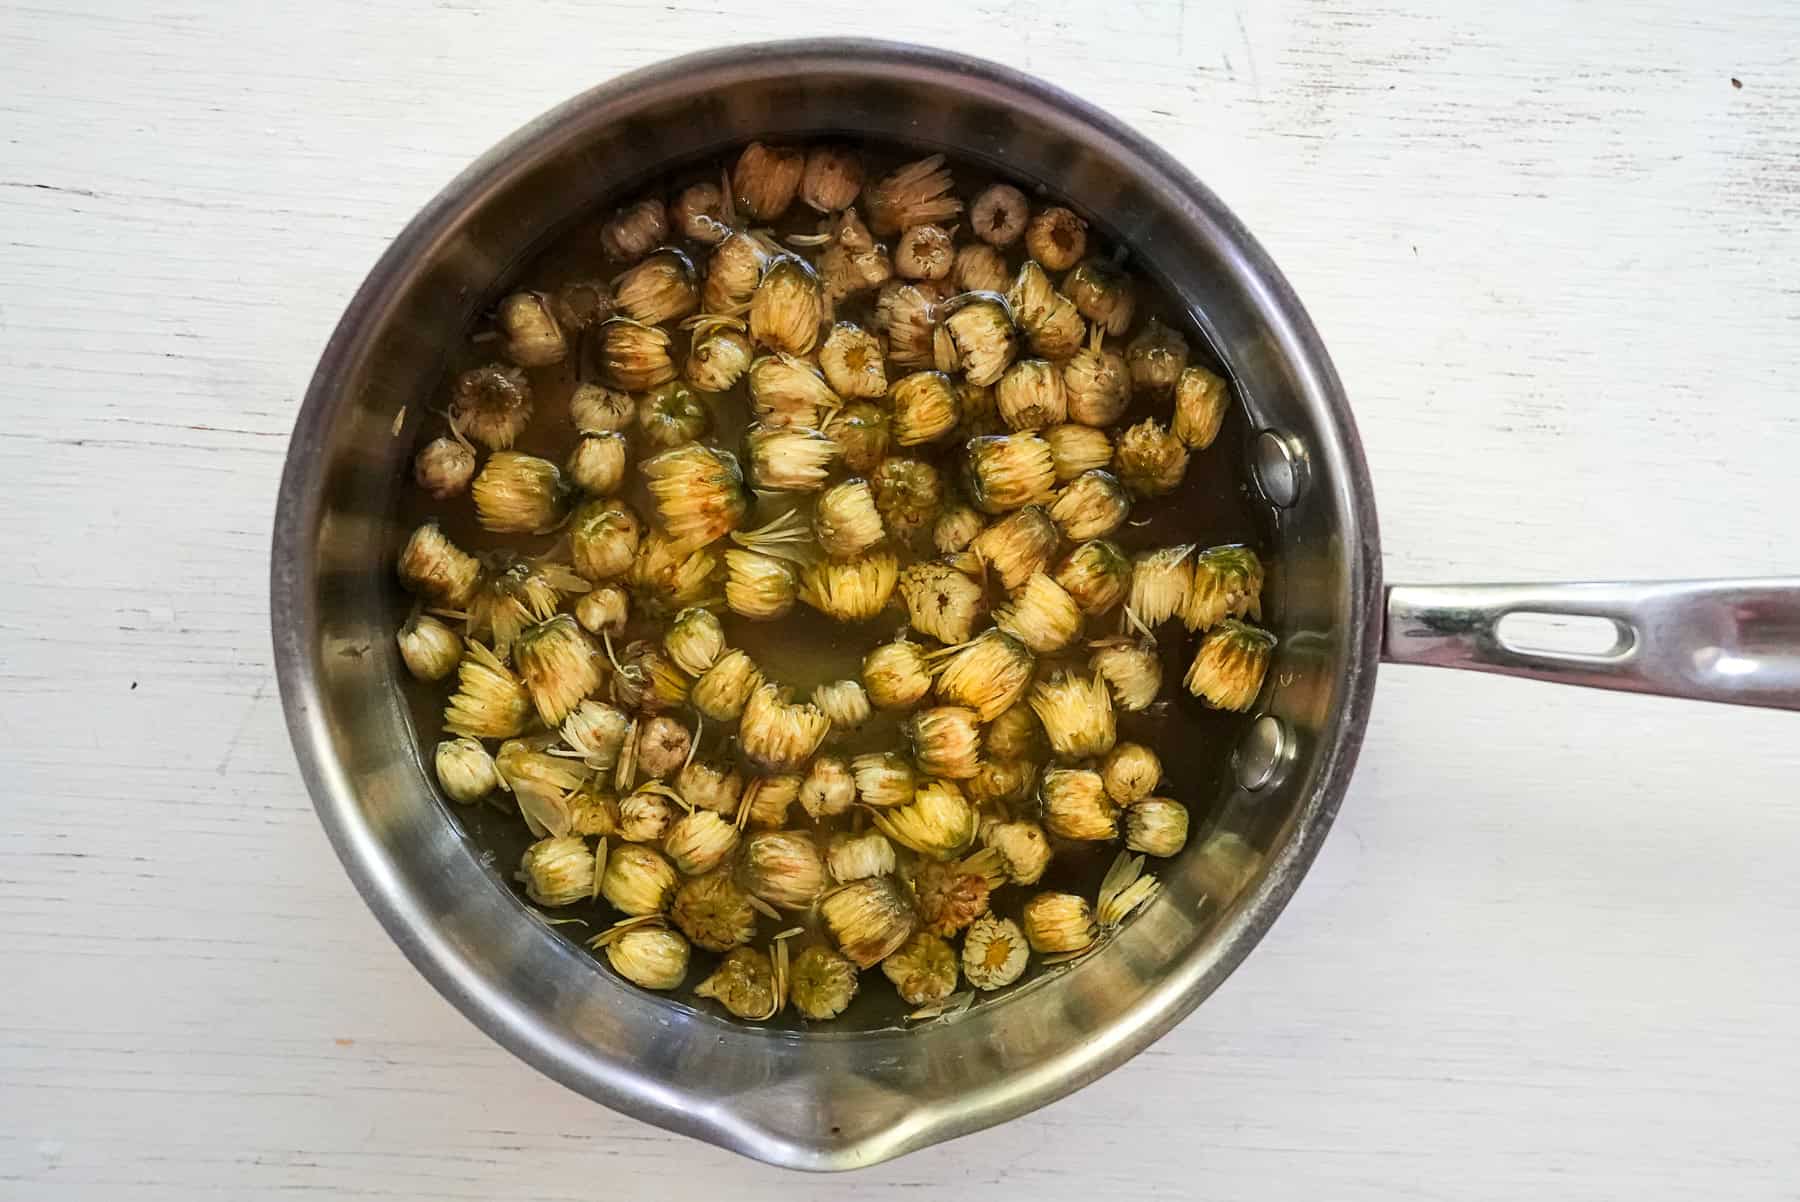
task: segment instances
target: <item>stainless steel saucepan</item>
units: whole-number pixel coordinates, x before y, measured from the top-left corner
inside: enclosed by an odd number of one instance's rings
[[[280,493],[272,556],[272,628],[287,722],[322,822],[365,899],[416,966],[482,1029],[553,1078],[618,1110],[772,1163],[817,1170],[863,1166],[1014,1117],[1076,1089],[1143,1049],[1206,998],[1267,930],[1313,859],[1349,782],[1381,660],[1434,664],[1718,701],[1800,709],[1800,581],[1383,588],[1373,492],[1349,407],[1326,351],[1279,271],[1235,218],[1173,159],[1108,116],[1045,84],[996,65],[911,46],[820,40],[733,49],[671,61],[600,86],[520,130],[458,177],[401,234],[359,290],[324,352],[297,421]],[[425,770],[397,682],[391,572],[410,435],[445,364],[445,349],[512,271],[577,219],[664,170],[749,140],[830,133],[912,143],[1043,183],[1164,275],[1238,382],[1254,433],[1245,452],[1278,531],[1266,606],[1281,643],[1246,738],[1187,852],[1164,869],[1165,893],[1098,954],[1017,993],[915,1031],[791,1032],[749,1029],[629,988],[531,917],[447,814]],[[1513,614],[1587,615],[1612,623],[1611,645],[1569,655],[1517,646],[1502,620]],[[1228,872],[1207,850],[1229,844],[1257,853]],[[394,438],[395,415],[410,406],[412,421]]]

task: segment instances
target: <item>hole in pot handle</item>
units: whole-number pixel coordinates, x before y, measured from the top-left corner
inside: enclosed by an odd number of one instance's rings
[[[1727,703],[1800,710],[1800,577],[1749,580],[1547,584],[1398,585],[1388,588],[1383,653],[1385,661],[1469,669],[1578,685]],[[1575,643],[1543,637],[1545,621],[1578,618],[1586,627],[1613,628],[1612,642],[1586,640]]]

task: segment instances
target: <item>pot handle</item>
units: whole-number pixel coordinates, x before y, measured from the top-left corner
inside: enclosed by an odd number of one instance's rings
[[[1718,581],[1417,586],[1396,584],[1387,590],[1383,657],[1385,661],[1467,669],[1591,687],[1800,711],[1800,577]],[[1598,650],[1568,651],[1528,645],[1516,636],[1503,636],[1502,621],[1510,615],[1602,619],[1612,624],[1613,645]]]

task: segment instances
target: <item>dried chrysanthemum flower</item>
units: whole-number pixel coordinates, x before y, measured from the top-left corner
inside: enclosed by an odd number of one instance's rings
[[[1192,544],[1181,544],[1138,554],[1133,560],[1129,604],[1131,611],[1143,626],[1152,627],[1184,612],[1190,601],[1193,577],[1189,561],[1194,551]]]
[[[988,822],[983,825],[981,836],[984,845],[998,854],[1010,882],[1019,885],[1036,884],[1051,863],[1053,852],[1042,826],[1032,821]]]
[[[1066,359],[1080,350],[1086,338],[1086,327],[1072,300],[1056,291],[1049,277],[1035,260],[1026,260],[1007,293],[1008,304],[1016,325],[1025,332],[1033,349],[1038,355],[1055,360]]]
[[[490,641],[497,655],[510,657],[513,644],[524,628],[557,616],[564,594],[584,591],[588,585],[584,578],[555,563],[494,556],[479,588],[466,606],[468,636]]]
[[[863,474],[871,473],[886,457],[889,441],[889,424],[886,411],[871,402],[857,401],[846,405],[831,416],[824,425],[824,431],[841,449],[844,463],[849,470]]]
[[[1217,709],[1240,711],[1249,709],[1260,691],[1276,640],[1270,632],[1234,619],[1226,619],[1203,638],[1184,680],[1187,690]]]
[[[972,499],[981,510],[995,514],[1048,502],[1054,492],[1055,462],[1048,443],[1033,431],[969,439],[965,449],[965,474]]]
[[[684,369],[685,378],[692,387],[704,392],[717,393],[729,390],[744,376],[755,356],[754,346],[739,319],[721,316],[705,316],[692,325],[692,338]]]
[[[617,833],[619,838],[632,843],[659,843],[672,827],[677,817],[678,807],[661,792],[643,789],[619,799]]]
[[[943,860],[960,855],[974,840],[978,831],[979,818],[976,810],[952,781],[927,778],[917,783],[911,802],[895,807],[870,810],[871,818],[879,829],[892,841],[923,856]]]
[[[846,762],[839,756],[820,756],[813,761],[800,785],[798,799],[809,816],[817,821],[843,814],[847,811],[855,799],[854,779]]]
[[[1039,655],[1049,655],[1068,646],[1079,636],[1082,620],[1081,609],[1065,590],[1046,574],[1039,572],[1030,577],[1016,593],[1011,604],[995,611],[995,626]]]
[[[799,196],[803,203],[820,213],[829,213],[848,208],[860,193],[863,182],[863,166],[860,156],[849,147],[837,145],[821,145],[811,149],[806,155],[799,186]]]
[[[892,844],[878,831],[853,832],[841,831],[830,837],[826,857],[828,869],[835,880],[845,883],[891,874],[896,868],[897,858]]]
[[[570,529],[571,559],[576,572],[586,580],[598,582],[620,576],[630,569],[637,555],[642,534],[642,523],[624,502],[592,500],[577,507]]]
[[[626,843],[608,852],[600,885],[600,893],[608,903],[625,915],[632,916],[659,913],[668,907],[680,885],[680,878],[672,864],[658,851],[642,844]]]
[[[1089,471],[1108,467],[1112,461],[1113,449],[1110,437],[1105,430],[1079,424],[1065,423],[1043,430],[1042,435],[1051,448],[1057,482],[1066,483]]]
[[[1144,855],[1133,856],[1123,850],[1117,856],[1103,879],[1098,891],[1094,915],[1102,932],[1114,932],[1130,915],[1153,899],[1161,890],[1161,883],[1154,878],[1143,874]]]
[[[458,438],[441,437],[433,440],[420,450],[414,460],[414,479],[418,486],[435,500],[443,501],[462,494],[468,487],[475,474],[477,461],[473,448]]]
[[[1047,569],[1060,541],[1060,533],[1044,508],[1032,505],[1006,516],[985,529],[970,543],[970,550],[999,575],[1003,586],[1010,592],[1019,588],[1033,575]]]
[[[967,779],[977,772],[980,747],[979,715],[972,709],[963,706],[945,705],[924,710],[914,716],[909,726],[915,757],[921,770],[931,775],[953,780]],[[1006,650],[1006,644],[993,641],[986,646]]]
[[[631,427],[636,418],[636,404],[627,392],[595,383],[584,383],[577,386],[569,402],[570,418],[578,433],[624,431]]]
[[[1042,727],[1028,702],[1020,702],[995,717],[990,724],[984,740],[984,748],[992,756],[1001,759],[1030,759],[1039,753],[1042,743]]]
[[[1132,578],[1132,565],[1117,545],[1105,540],[1091,540],[1071,550],[1056,567],[1053,577],[1070,595],[1087,616],[1093,617],[1102,615],[1126,597]]]
[[[751,364],[747,377],[752,412],[759,421],[770,426],[794,425],[815,428],[841,404],[840,400],[813,365],[795,356],[784,353],[760,357]]]
[[[732,172],[732,186],[736,207],[758,222],[770,222],[780,217],[788,208],[801,184],[806,164],[806,155],[798,149],[768,145],[760,142],[751,142],[742,151]]]
[[[956,216],[962,209],[962,203],[953,193],[953,179],[942,155],[934,155],[904,165],[868,188],[865,197],[870,226],[877,235],[892,235],[921,224],[944,222]]]
[[[521,734],[534,716],[532,698],[525,686],[486,646],[470,641],[467,653],[458,667],[459,689],[449,699],[444,712],[444,729],[451,733],[477,739],[507,739]]]
[[[984,756],[976,775],[964,783],[965,794],[978,806],[1009,805],[1023,801],[1030,796],[1037,779],[1037,766],[1029,761],[995,759]]]
[[[632,589],[637,608],[652,618],[660,618],[715,596],[718,557],[706,548],[684,553],[673,540],[658,532],[642,540],[624,582]]]
[[[991,890],[1007,881],[1003,860],[991,850],[983,850],[961,860],[944,862],[930,861],[919,864],[911,875],[912,891],[922,930],[947,938],[963,929],[988,911]]]
[[[724,189],[716,182],[701,181],[684,188],[670,209],[669,216],[675,227],[689,240],[715,246],[733,233],[730,222],[731,212]]]
[[[969,383],[979,386],[991,385],[1002,379],[1016,355],[1018,340],[1002,297],[991,293],[972,293],[948,303],[942,325],[954,346],[957,360]]]
[[[686,703],[692,683],[656,645],[645,639],[629,644],[612,680],[611,687],[615,700],[628,711],[641,709],[651,713],[661,713],[677,709]]]
[[[819,562],[805,567],[801,573],[800,599],[832,619],[842,622],[860,622],[872,620],[885,608],[895,588],[898,576],[898,561],[891,552],[877,550],[855,560]]]
[[[1049,512],[1065,538],[1077,542],[1106,536],[1118,530],[1129,516],[1131,503],[1124,487],[1110,472],[1096,469],[1084,473],[1063,488],[1049,507]]]
[[[616,834],[619,823],[619,808],[616,796],[604,790],[597,778],[592,778],[566,797],[565,805],[569,826],[568,833],[579,836],[606,838]]]
[[[739,232],[731,235],[716,247],[709,258],[707,274],[703,289],[703,308],[707,313],[731,316],[741,314],[748,308],[766,267],[778,250],[758,236],[745,232]]]
[[[544,533],[558,525],[566,515],[569,490],[557,465],[547,460],[514,451],[500,451],[493,453],[474,481],[471,489],[478,519],[484,529],[497,533]]]
[[[688,761],[693,745],[693,734],[688,728],[674,718],[658,714],[642,723],[638,736],[638,773],[647,779],[658,780],[673,776]]]
[[[1219,433],[1230,398],[1229,386],[1225,379],[1201,366],[1188,366],[1181,371],[1174,386],[1173,434],[1187,447],[1198,450],[1210,446]]]
[[[786,825],[790,808],[798,798],[804,778],[796,773],[778,773],[773,775],[754,777],[748,783],[741,799],[737,821],[762,830],[778,830]]]
[[[936,323],[936,305],[931,295],[917,285],[897,280],[883,286],[877,300],[873,321],[877,330],[886,335],[888,342],[888,357],[895,366],[908,370],[934,367],[933,331]]]
[[[986,524],[986,519],[980,512],[970,505],[959,503],[944,508],[939,515],[933,529],[933,543],[940,553],[948,555],[966,550]]]
[[[975,199],[970,208],[970,229],[982,242],[996,248],[1009,246],[1025,233],[1029,216],[1028,200],[1018,188],[1002,183],[996,183],[983,190]]]
[[[987,914],[975,920],[964,939],[961,955],[963,975],[974,988],[986,991],[1002,988],[1017,981],[1027,966],[1030,950],[1024,933],[1018,924],[1009,919]]]
[[[725,552],[727,576],[725,586],[726,604],[733,612],[756,621],[769,621],[782,617],[793,608],[799,592],[799,580],[795,567],[772,556],[746,550],[730,549]]]
[[[552,314],[566,333],[575,333],[589,329],[615,314],[610,287],[605,282],[591,279],[575,279],[560,286],[551,301]]]
[[[646,197],[620,210],[603,225],[601,235],[602,248],[610,258],[624,262],[631,262],[649,253],[652,249],[666,241],[668,233],[667,213],[660,197]]]
[[[1025,231],[1026,248],[1029,255],[1050,272],[1065,271],[1074,266],[1087,251],[1086,222],[1066,208],[1053,206],[1040,211],[1032,217]]]
[[[892,982],[903,1001],[910,1005],[921,1006],[947,998],[954,992],[958,977],[957,957],[954,949],[941,937],[921,930],[881,962],[882,973]]]
[[[1118,810],[1106,792],[1103,780],[1099,773],[1086,769],[1052,768],[1044,772],[1039,789],[1044,825],[1050,834],[1074,841],[1110,841],[1118,836]]]
[[[1062,423],[1067,417],[1066,400],[1061,372],[1057,365],[1043,359],[1027,359],[1014,363],[1000,378],[995,392],[1000,416],[1009,428],[1016,430],[1038,430]]]
[[[515,660],[541,720],[549,727],[558,727],[581,700],[598,689],[603,680],[600,652],[588,635],[571,615],[562,614],[526,630],[519,636],[514,650]]]
[[[597,333],[599,364],[604,380],[614,387],[628,391],[643,391],[675,379],[677,372],[671,355],[672,340],[668,332],[657,326],[648,325],[622,317],[615,317],[601,324]]]
[[[915,929],[917,918],[897,882],[891,876],[881,875],[857,880],[830,891],[820,899],[819,910],[828,932],[842,953],[859,968],[868,968],[882,961],[908,940]]]
[[[879,398],[887,393],[887,380],[885,363],[879,339],[853,323],[841,321],[833,325],[819,350],[819,364],[826,381],[835,392],[845,398]]]
[[[951,379],[939,371],[922,371],[909,374],[894,384],[888,397],[894,441],[901,446],[912,446],[934,441],[950,433],[956,426],[959,413],[959,396]]]
[[[1167,494],[1180,485],[1187,467],[1188,451],[1183,443],[1154,419],[1147,419],[1126,429],[1119,437],[1114,456],[1114,469],[1126,487],[1137,497],[1154,497]]]
[[[626,930],[605,944],[604,948],[609,964],[624,978],[644,988],[660,991],[674,990],[685,979],[689,962],[689,943],[680,935],[663,927],[651,925]]]
[[[697,677],[711,667],[726,648],[723,628],[717,616],[705,608],[690,607],[678,613],[663,635],[664,649],[682,671]]]
[[[431,682],[442,680],[455,670],[462,657],[463,637],[445,622],[429,614],[414,612],[403,623],[395,637],[402,660],[410,674],[421,681]]]
[[[735,825],[719,814],[707,809],[695,809],[678,818],[669,826],[663,839],[663,850],[679,872],[688,876],[700,876],[711,872],[725,863],[737,848],[741,836]]]
[[[1161,660],[1152,641],[1124,636],[1095,642],[1089,665],[1106,683],[1118,709],[1125,712],[1141,712],[1154,703],[1160,691],[1162,676]]]
[[[1045,892],[1034,896],[1024,905],[1022,926],[1032,949],[1042,954],[1053,954],[1079,952],[1091,945],[1097,934],[1092,908],[1084,898],[1069,893]]]
[[[840,559],[855,558],[880,543],[886,534],[871,488],[864,479],[851,478],[831,487],[818,498],[813,515],[813,530],[820,547],[829,556]]]
[[[687,443],[643,461],[639,468],[648,489],[656,501],[658,522],[671,541],[671,549],[678,552],[690,551],[720,539],[740,525],[748,509],[749,498],[737,460],[727,452],[697,443]]]
[[[626,464],[626,441],[622,433],[602,432],[581,434],[567,461],[565,474],[574,487],[592,496],[606,496],[616,491],[623,478]]]
[[[869,477],[877,507],[891,536],[904,545],[917,543],[935,521],[942,504],[944,493],[943,481],[936,468],[923,460],[897,456],[884,459]]]
[[[910,761],[892,751],[857,755],[850,763],[858,799],[864,806],[880,809],[904,805],[913,801],[917,778]]]
[[[762,684],[763,676],[751,658],[743,650],[733,649],[725,653],[693,686],[690,692],[690,702],[705,717],[722,722],[736,720],[742,713],[752,693]]]
[[[1080,313],[1109,335],[1121,336],[1130,326],[1135,312],[1136,300],[1135,288],[1130,276],[1119,268],[1097,257],[1090,257],[1074,268],[1063,280],[1061,291],[1072,300]]]
[[[858,730],[872,715],[870,700],[862,685],[856,680],[844,679],[820,684],[814,689],[812,703],[831,720],[833,730],[848,732]]]
[[[1062,371],[1069,419],[1080,426],[1093,427],[1098,434],[1102,427],[1110,426],[1122,417],[1130,402],[1130,375],[1125,359],[1116,352],[1089,346],[1078,351],[1064,363]]]
[[[636,419],[645,446],[652,451],[679,448],[704,436],[711,426],[711,411],[688,385],[678,380],[671,380],[645,393],[637,406]]]
[[[771,831],[752,834],[744,840],[737,867],[738,881],[750,894],[772,906],[785,909],[806,909],[823,891],[828,884],[823,860],[811,836],[799,831]]]
[[[529,423],[533,413],[531,388],[525,373],[519,368],[490,364],[463,372],[457,379],[453,389],[448,414],[452,429],[492,450],[508,450]]]
[[[1004,294],[1010,286],[1013,277],[1003,254],[994,247],[981,243],[972,243],[958,249],[951,277],[962,291]]]
[[[617,763],[622,745],[629,732],[630,718],[623,711],[599,701],[590,699],[579,702],[561,724],[560,731],[563,741],[580,754],[586,767],[599,771],[610,770]]]
[[[1126,355],[1135,389],[1156,397],[1165,397],[1170,394],[1186,364],[1189,350],[1185,337],[1155,317],[1151,317],[1142,329],[1127,345]]]
[[[918,645],[903,637],[878,646],[865,655],[862,666],[862,682],[870,700],[878,708],[891,710],[908,708],[923,698],[932,686],[931,672],[923,651]]]
[[[838,454],[838,446],[820,430],[797,425],[765,425],[756,422],[744,434],[749,480],[758,489],[777,491],[816,491],[822,488]]]
[[[817,274],[809,264],[796,256],[782,255],[771,262],[751,298],[749,314],[749,331],[753,340],[776,351],[800,355],[808,354],[816,344],[823,315],[823,293]]]
[[[1187,842],[1189,830],[1189,816],[1186,807],[1166,797],[1148,796],[1134,802],[1125,811],[1125,842],[1129,849],[1160,858],[1170,857],[1180,852]]]
[[[694,988],[695,996],[719,1001],[735,1017],[760,1022],[771,1018],[778,1012],[784,999],[779,995],[773,963],[767,953],[742,945],[731,950],[715,970]]]
[[[757,912],[745,891],[738,885],[729,869],[719,869],[685,882],[676,893],[670,908],[670,920],[696,945],[711,952],[725,952],[748,943],[755,936]]]
[[[1030,704],[1043,726],[1053,752],[1063,761],[1076,761],[1101,756],[1111,749],[1116,740],[1116,723],[1110,695],[1102,680],[1059,670],[1033,688]]]
[[[822,945],[814,945],[800,952],[793,962],[789,988],[791,1004],[803,1017],[817,1021],[829,1020],[843,1013],[855,996],[859,985],[857,967],[845,957]]]
[[[943,227],[932,224],[922,224],[910,228],[900,235],[893,253],[894,270],[902,278],[940,280],[949,276],[954,263],[955,253],[951,236]]]
[[[801,769],[816,751],[831,727],[828,718],[810,703],[785,701],[776,685],[765,683],[751,693],[743,709],[739,732],[740,750],[752,764],[771,772],[789,772]]]
[[[984,597],[981,585],[959,570],[941,561],[926,561],[909,566],[899,577],[898,588],[907,610],[911,627],[946,644],[962,644],[972,636],[976,622],[984,611]]]
[[[571,803],[587,781],[587,770],[576,761],[553,753],[554,737],[540,736],[508,740],[501,745],[495,761],[502,788],[511,793],[528,828],[534,837],[575,834]]]
[[[700,289],[697,273],[690,258],[678,248],[663,248],[620,275],[615,288],[615,299],[620,309],[628,316],[638,321],[654,325],[676,321],[696,311],[700,302]]]
[[[695,759],[683,767],[675,778],[675,789],[689,805],[723,815],[735,817],[743,788],[743,778],[734,766]],[[694,687],[697,692],[700,687],[698,681]]]
[[[936,683],[937,696],[947,704],[972,709],[981,722],[991,722],[1020,700],[1030,684],[1034,663],[1033,656],[1024,643],[1004,628],[988,630],[972,640],[948,651]]]
[[[530,845],[522,855],[516,879],[524,883],[527,896],[536,904],[549,907],[558,907],[589,901],[594,895],[595,856],[582,838],[574,836],[551,836]]]
[[[488,796],[500,782],[493,759],[479,741],[465,736],[438,742],[434,754],[434,772],[446,795],[459,804],[469,804]]]
[[[1248,546],[1232,544],[1206,549],[1195,556],[1192,593],[1181,616],[1188,629],[1194,631],[1209,629],[1227,618],[1261,619],[1261,593],[1264,582],[1264,569],[1259,556]]]

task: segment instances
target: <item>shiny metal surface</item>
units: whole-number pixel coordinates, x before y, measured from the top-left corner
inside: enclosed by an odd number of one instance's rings
[[[1280,508],[1290,508],[1297,500],[1306,480],[1306,459],[1304,450],[1296,440],[1275,430],[1264,430],[1254,438],[1251,461],[1252,472],[1262,496],[1271,504]]]
[[[1395,585],[1388,593],[1384,658],[1390,662],[1461,668],[1584,686],[1752,706],[1800,710],[1800,577],[1761,580],[1423,586]],[[1582,653],[1518,645],[1500,627],[1512,614],[1605,619],[1615,628],[1610,648]]]
[[[1239,746],[1233,752],[1231,764],[1238,783],[1245,790],[1256,792],[1268,787],[1291,761],[1292,744],[1280,719],[1265,713],[1253,722]]]
[[[1069,1093],[1138,1052],[1198,1005],[1262,937],[1311,861],[1342,797],[1363,732],[1380,644],[1380,556],[1367,471],[1338,379],[1309,321],[1274,265],[1221,203],[1165,154],[1108,116],[1044,84],[996,65],[920,48],[868,42],[822,41],[747,47],[679,59],[608,83],[545,115],[469,167],[404,230],[368,277],[328,344],[300,411],[282,483],[271,558],[272,623],[285,715],[320,817],[349,873],[395,941],[440,991],[494,1038],[570,1088],[641,1119],[777,1164],[817,1170],[862,1166],[999,1122]],[[1100,952],[1003,998],[918,1030],[796,1033],[749,1028],[627,986],[535,920],[449,817],[419,756],[418,739],[398,697],[391,564],[403,534],[395,507],[421,411],[440,385],[446,344],[504,287],[509,274],[570,224],[670,166],[752,139],[825,132],[911,142],[1042,182],[1157,267],[1230,368],[1256,429],[1278,428],[1306,449],[1306,486],[1278,517],[1279,543],[1265,597],[1266,617],[1282,637],[1262,704],[1285,728],[1289,767],[1254,797],[1222,779],[1211,805],[1197,797],[1195,844],[1163,871],[1163,895]],[[403,406],[411,414],[397,437],[390,428]]]

